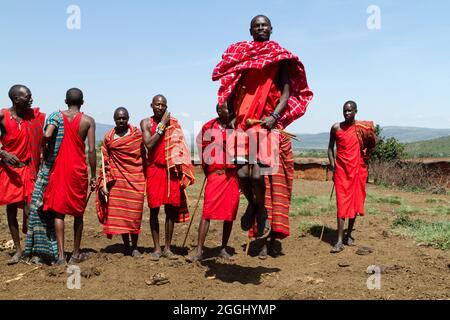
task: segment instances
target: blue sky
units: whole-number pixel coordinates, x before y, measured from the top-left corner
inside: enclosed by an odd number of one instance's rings
[[[14,83],[23,83],[31,88],[36,105],[48,112],[63,108],[65,91],[71,87],[79,87],[84,91],[86,104],[84,110],[99,122],[113,124],[112,114],[115,107],[122,106],[129,108],[132,123],[137,125],[139,120],[152,114],[149,104],[152,96],[160,92],[167,96],[170,109],[187,130],[192,130],[194,121],[206,121],[214,116],[218,83],[211,81],[211,73],[227,46],[234,42],[249,39],[249,22],[254,15],[261,13],[270,16],[274,29],[272,39],[299,56],[305,65],[309,84],[315,95],[306,115],[288,128],[291,132],[312,133],[328,131],[333,123],[342,119],[342,103],[351,98],[359,104],[359,118],[372,120],[384,126],[391,125],[450,128],[450,45],[449,0],[424,1],[336,0],[325,1],[273,0],[186,1],[176,0],[157,1],[151,0],[110,1],[98,0],[94,1],[76,0],[12,1],[0,0],[0,106],[10,106],[7,91]],[[81,30],[69,30],[65,24],[70,15],[65,12],[69,5],[77,5],[81,10]],[[377,5],[381,11],[381,30],[368,30],[366,23],[370,15],[366,11],[369,5]]]

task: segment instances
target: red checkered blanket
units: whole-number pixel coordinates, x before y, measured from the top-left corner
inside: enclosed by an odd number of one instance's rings
[[[303,115],[306,111],[306,109],[313,96],[313,92],[309,89],[303,64],[299,58],[280,46],[279,44],[273,41],[260,42],[248,41],[243,41],[232,45],[226,50],[222,56],[222,60],[214,69],[212,77],[213,81],[221,80],[221,85],[218,92],[218,103],[223,105],[234,91],[242,75],[242,71],[254,68],[261,69],[268,65],[289,59],[290,96],[287,107],[282,115],[280,122],[284,128]]]

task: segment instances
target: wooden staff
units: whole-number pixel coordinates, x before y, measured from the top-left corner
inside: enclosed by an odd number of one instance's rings
[[[333,181],[333,183],[332,190],[330,195],[329,204],[331,204],[331,202],[335,188],[335,185]],[[321,234],[319,240],[320,242],[322,239],[324,231],[325,223],[323,223],[322,228]]]
[[[292,139],[300,142],[300,139],[297,138],[297,136],[291,133],[285,131],[282,129],[276,128],[272,130],[278,131],[282,134]],[[246,124],[246,125],[250,127],[256,125],[256,124],[260,124],[264,121],[260,120],[254,119],[247,119]]]
[[[248,256],[250,244],[250,238],[251,237],[247,236],[247,241],[245,255]]]
[[[87,196],[86,204],[88,204],[93,191],[91,190],[89,193],[88,198]]]
[[[103,186],[106,191],[107,189],[106,177],[105,170],[105,165],[104,156],[102,151],[101,149],[102,166],[103,183]],[[106,204],[108,201],[108,197],[105,193],[105,198]]]
[[[196,206],[195,206],[193,214],[190,220],[190,221],[185,237],[183,242],[182,247],[185,247],[186,241],[192,224],[198,208],[200,199],[204,189],[206,182],[206,176],[205,176],[200,192],[197,199]],[[187,196],[186,194],[186,198],[187,200]]]

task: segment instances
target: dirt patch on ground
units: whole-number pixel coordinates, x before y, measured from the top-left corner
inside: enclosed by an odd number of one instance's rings
[[[251,244],[249,257],[245,255],[246,236],[236,223],[229,244],[234,252],[235,261],[227,262],[217,258],[221,237],[221,222],[212,222],[207,239],[205,253],[206,260],[200,265],[189,264],[181,257],[178,262],[162,259],[158,262],[152,262],[148,254],[152,248],[149,226],[149,212],[146,208],[139,245],[141,252],[146,252],[142,258],[123,256],[120,236],[109,240],[103,236],[95,213],[93,198],[86,213],[83,248],[91,253],[91,259],[80,264],[81,278],[81,290],[71,290],[67,288],[68,273],[65,267],[37,267],[23,263],[13,266],[5,265],[13,251],[6,249],[0,252],[0,299],[216,299],[450,299],[450,252],[418,246],[413,239],[396,235],[391,229],[398,204],[381,203],[377,204],[366,203],[373,213],[357,221],[354,235],[357,246],[347,247],[342,253],[335,255],[330,254],[331,243],[335,240],[335,214],[329,213],[307,217],[299,215],[291,217],[291,236],[281,242],[284,255],[262,261],[257,258],[258,243]],[[388,190],[370,185],[367,192],[381,197],[398,196],[405,204],[421,208],[416,213],[423,218],[433,196]],[[332,182],[296,181],[294,187],[294,196],[299,197],[315,196],[327,206]],[[378,266],[381,273],[380,290],[367,289],[368,267],[373,265]],[[177,254],[186,255],[195,248],[199,212],[196,217],[185,249],[178,247],[173,248]],[[10,239],[4,208],[0,208],[0,242]],[[181,246],[188,224],[176,225],[173,244]],[[72,218],[67,218],[66,250],[70,251],[73,243],[71,230]],[[306,233],[300,231],[299,225],[306,222],[317,223],[317,227]],[[194,202],[201,185],[201,180],[189,190],[190,200]],[[362,247],[370,248],[363,256],[355,253]],[[322,223],[325,224],[323,239],[319,240]],[[240,215],[244,210],[245,201],[241,201]],[[444,196],[440,196],[444,202],[449,199]],[[164,215],[162,210],[160,218],[162,223]]]

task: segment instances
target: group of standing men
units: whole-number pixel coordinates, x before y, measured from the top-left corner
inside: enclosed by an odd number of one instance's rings
[[[69,263],[78,263],[89,257],[80,251],[84,212],[88,199],[88,188],[95,192],[97,214],[106,236],[121,235],[126,253],[136,257],[142,256],[137,247],[144,207],[144,194],[146,190],[150,212],[150,226],[154,245],[151,260],[178,258],[170,249],[175,223],[189,221],[186,188],[196,182],[188,148],[180,124],[168,111],[167,98],[159,94],[152,99],[153,116],[140,122],[140,130],[128,123],[129,115],[125,108],[117,108],[114,113],[115,128],[106,134],[102,146],[102,165],[97,179],[94,120],[80,111],[83,102],[83,93],[78,89],[69,89],[66,95],[67,110],[51,114],[44,123],[45,116],[36,108],[31,108],[32,100],[30,89],[18,84],[8,92],[14,106],[0,111],[1,144],[0,159],[0,205],[7,205],[8,224],[16,247],[16,253],[8,263],[15,264],[24,256],[39,261],[64,264],[64,216],[74,216],[74,248]],[[268,17],[259,15],[252,19],[250,30],[253,41],[238,42],[227,49],[213,73],[213,80],[221,80],[216,109],[218,116],[205,124],[197,138],[205,180],[205,189],[203,213],[199,228],[197,249],[187,260],[195,263],[203,258],[203,247],[211,220],[224,220],[221,256],[228,259],[230,255],[226,249],[233,223],[236,218],[241,191],[249,203],[241,219],[241,227],[249,236],[264,239],[259,256],[263,260],[270,254],[275,256],[274,241],[288,236],[290,232],[288,218],[292,189],[294,166],[290,136],[283,129],[303,115],[313,95],[308,86],[303,65],[297,57],[271,40],[272,26]],[[330,142],[330,150],[338,143],[337,162],[330,151],[331,168],[336,168],[336,187],[338,203],[338,222],[339,238],[333,252],[342,251],[342,218],[351,218],[351,227],[357,214],[363,214],[364,190],[367,168],[363,160],[363,149],[355,127],[356,104],[348,102],[344,107],[344,116],[349,108],[351,115],[344,124],[333,126]],[[17,213],[18,207],[24,210],[24,230],[27,234],[25,251],[21,249]],[[165,210],[165,250],[161,250],[158,214],[163,205]],[[91,173],[89,182],[85,151],[85,140],[89,143],[87,156]],[[342,142],[344,133],[351,136],[350,143]],[[369,128],[371,124],[365,123],[360,127]],[[349,243],[353,238],[348,234],[346,239]],[[349,175],[348,167],[356,168]],[[353,198],[361,200],[356,206]]]

